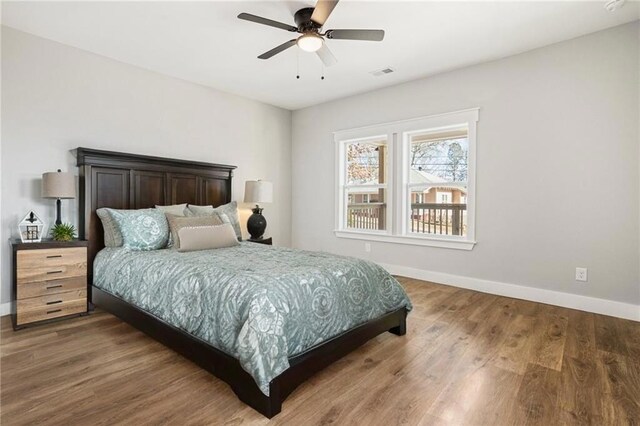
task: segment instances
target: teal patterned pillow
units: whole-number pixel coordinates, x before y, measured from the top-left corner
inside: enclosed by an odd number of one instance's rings
[[[134,250],[154,250],[166,247],[169,237],[169,227],[164,213],[160,209],[150,208],[151,209],[129,210],[125,210],[105,209],[116,224],[119,231],[122,237],[124,247]]]
[[[217,215],[225,223],[230,223],[234,229],[239,241],[242,241],[242,235],[236,201],[232,201],[232,202],[213,208],[213,206],[202,206],[188,205],[186,209],[184,210],[185,216],[212,216]]]

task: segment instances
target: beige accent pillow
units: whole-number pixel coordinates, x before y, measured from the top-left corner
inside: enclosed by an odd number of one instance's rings
[[[242,236],[236,200],[231,202],[214,208],[211,205],[205,206],[188,205],[184,212],[184,216],[205,216],[218,215],[222,219],[224,223],[231,223],[237,236],[238,240],[242,241]]]
[[[231,224],[222,224],[214,226],[202,226],[182,227],[178,232],[180,244],[178,251],[183,252],[231,247],[239,245],[235,232]]]
[[[187,204],[185,202],[184,204],[168,205],[163,206],[159,205],[155,205],[155,208],[163,212],[163,213],[167,213],[178,216],[185,216],[184,210],[187,208]]]
[[[166,215],[174,247],[180,250],[181,244],[179,234],[180,229],[185,227],[210,226],[221,225],[223,222],[216,216],[210,216],[188,217],[179,216],[168,213]]]

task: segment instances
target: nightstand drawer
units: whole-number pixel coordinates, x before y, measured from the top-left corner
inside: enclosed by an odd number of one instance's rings
[[[30,305],[27,307],[21,306],[21,302],[30,301],[33,299],[43,299],[41,298],[33,298],[18,302],[17,320],[16,318],[17,325],[21,325],[44,320],[75,314],[86,312],[87,308],[86,291],[84,291],[85,298],[78,298],[67,300],[63,300],[58,303],[51,302],[57,302],[60,298],[54,299],[49,302],[37,305]],[[69,292],[75,295],[76,292]],[[48,306],[46,303],[51,303]]]
[[[45,267],[26,269],[17,269],[17,284],[20,285],[24,283],[47,281],[51,280],[82,276],[86,276],[86,263],[79,265],[66,265]]]
[[[87,251],[85,247],[74,247],[72,248],[56,248],[48,249],[22,250],[17,253],[17,270],[26,269],[47,267],[68,266],[77,267],[82,264],[86,270],[87,256]]]
[[[17,302],[17,306],[18,310],[31,310],[44,307],[52,306],[75,300],[84,299],[86,302],[86,296],[87,292],[86,289],[68,291],[63,293],[35,297],[19,300]]]
[[[17,300],[28,298],[56,294],[76,290],[86,290],[87,284],[86,276],[80,276],[64,279],[58,279],[36,282],[29,282],[19,283],[17,286]]]

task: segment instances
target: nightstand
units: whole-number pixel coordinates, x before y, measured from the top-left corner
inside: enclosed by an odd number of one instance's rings
[[[268,237],[270,238],[254,239],[248,239],[247,241],[260,244],[269,245],[273,245],[272,241],[272,237]]]
[[[18,239],[14,239],[10,241],[12,249],[12,323],[15,330],[34,324],[87,313],[87,241],[76,240],[68,242],[47,240],[37,243],[23,243]]]

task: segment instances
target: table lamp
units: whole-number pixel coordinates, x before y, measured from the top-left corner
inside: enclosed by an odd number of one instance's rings
[[[247,229],[252,239],[257,240],[262,239],[266,228],[267,222],[262,214],[263,208],[260,207],[258,203],[271,203],[273,194],[273,185],[271,182],[259,180],[245,182],[245,189],[244,202],[251,203],[256,203],[256,207],[252,209],[253,214],[249,218],[247,222]]]
[[[42,175],[42,198],[56,199],[56,225],[61,224],[61,199],[74,199],[76,195],[74,174],[67,172],[62,172],[59,168],[57,172],[47,172]]]

